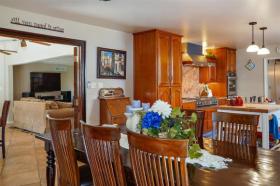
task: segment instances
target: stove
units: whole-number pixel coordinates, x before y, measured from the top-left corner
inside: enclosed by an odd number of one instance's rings
[[[217,101],[216,97],[196,97],[194,98],[183,98],[183,100],[190,101],[195,101],[197,106],[198,107],[202,107],[209,106],[218,105],[218,99]]]

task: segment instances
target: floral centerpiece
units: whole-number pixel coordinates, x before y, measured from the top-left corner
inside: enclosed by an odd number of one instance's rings
[[[197,115],[194,113],[188,118],[185,117],[185,113],[181,112],[180,108],[176,108],[172,109],[170,104],[160,100],[157,100],[147,112],[141,111],[139,112],[140,120],[138,124],[138,128],[143,134],[155,137],[174,139],[185,139],[189,140],[189,145],[188,149],[190,158],[198,158],[202,155],[200,152],[200,148],[198,144],[197,145],[197,140],[195,136],[195,125],[197,121]]]

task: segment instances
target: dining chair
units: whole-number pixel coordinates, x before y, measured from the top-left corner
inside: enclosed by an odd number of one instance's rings
[[[223,155],[240,159],[251,159],[251,156],[256,153],[257,132],[257,128],[259,120],[259,115],[250,115],[230,113],[217,112],[213,114],[213,124],[215,132],[215,135],[213,143],[214,148],[213,149],[215,154]]]
[[[113,125],[109,125],[95,126],[86,124],[81,121],[84,141],[86,152],[91,170],[94,185],[103,186],[122,186],[126,185],[124,170],[122,164],[120,153],[120,146],[119,142],[120,138],[120,127]]]
[[[1,136],[0,145],[2,148],[2,156],[4,160],[6,152],[5,145],[5,129],[7,121],[9,110],[10,105],[10,101],[6,101],[8,100],[4,101],[3,107],[2,110],[2,114],[0,118],[0,125],[2,132]]]
[[[92,185],[92,180],[91,176],[90,169],[85,165],[78,167],[76,156],[74,151],[74,147],[72,139],[71,124],[71,119],[67,118],[52,118],[47,114],[48,123],[49,122],[52,140],[53,146],[58,167],[58,184],[61,186],[87,186]]]
[[[188,140],[166,139],[156,138],[145,135],[139,134],[131,131],[127,131],[128,136],[130,159],[131,163],[133,172],[135,178],[136,184],[140,186],[155,185],[159,186],[168,185],[172,185],[185,186],[189,185],[187,167],[186,163]]]
[[[195,135],[198,141],[198,143],[202,149],[204,148],[203,141],[203,130],[205,111],[203,110],[186,109],[185,109],[181,110],[185,112],[185,117],[189,117],[193,114],[191,113],[196,113],[197,115],[197,121],[195,125]]]

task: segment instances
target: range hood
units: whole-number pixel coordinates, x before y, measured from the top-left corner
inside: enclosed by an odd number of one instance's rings
[[[203,50],[201,45],[196,44],[192,43],[184,43],[183,46],[184,44],[183,48],[185,48],[185,52],[184,52],[182,57],[183,59],[183,64],[185,65],[189,65],[199,67],[204,67],[215,66],[215,63],[213,63],[209,62],[205,56],[203,54],[202,50]]]

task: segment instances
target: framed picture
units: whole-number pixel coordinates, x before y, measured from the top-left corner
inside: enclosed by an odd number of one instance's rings
[[[126,79],[126,51],[111,49],[98,47],[97,50],[97,78],[108,79]]]

